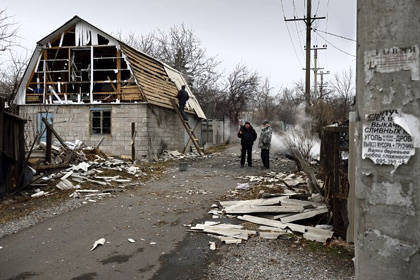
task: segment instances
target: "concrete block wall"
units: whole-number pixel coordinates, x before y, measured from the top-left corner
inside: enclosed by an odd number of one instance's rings
[[[28,125],[25,126],[25,130],[27,145],[33,142],[38,125],[38,121],[37,116],[39,112],[50,112],[53,116],[53,125],[58,134],[66,141],[73,141],[77,139],[82,141],[89,146],[96,146],[102,136],[105,136],[100,148],[105,152],[116,156],[126,155],[131,156],[131,123],[134,122],[137,133],[135,139],[136,159],[150,159],[157,155],[164,149],[182,151],[184,146],[184,138],[185,130],[175,112],[171,110],[142,103],[140,104],[118,104],[78,105],[24,105],[20,106],[20,115],[29,120]],[[90,110],[96,108],[107,108],[111,109],[111,135],[100,135],[91,134],[90,127]]]
[[[147,113],[148,117],[148,136],[150,137],[151,145],[151,149],[152,157],[159,154],[164,150],[177,150],[182,152],[185,145],[185,141],[184,137],[186,132],[181,122],[175,112],[175,111],[168,109],[152,105],[149,105]]]

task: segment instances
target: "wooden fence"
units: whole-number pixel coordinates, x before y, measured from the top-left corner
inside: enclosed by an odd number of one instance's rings
[[[25,120],[16,115],[6,111],[4,98],[0,98],[0,197],[7,193],[9,193],[20,187],[23,183],[25,164],[25,154],[24,131]]]
[[[332,219],[334,230],[337,234],[345,239],[347,227],[349,223],[347,207],[347,200],[349,192],[348,169],[349,134],[349,130],[348,126],[330,126],[324,128],[321,139],[321,152],[320,156],[321,166],[321,172],[326,186],[324,186],[326,203],[329,209],[332,213]]]

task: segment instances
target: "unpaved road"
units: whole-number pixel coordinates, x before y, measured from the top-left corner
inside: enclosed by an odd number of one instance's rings
[[[207,279],[209,265],[222,257],[216,253],[209,251],[208,244],[209,237],[203,234],[189,233],[183,225],[212,218],[207,213],[211,204],[239,182],[237,176],[246,174],[255,175],[265,173],[260,168],[259,158],[256,154],[254,168],[239,168],[239,158],[231,153],[239,153],[239,146],[234,146],[209,159],[193,161],[186,172],[179,172],[175,165],[160,179],[114,197],[90,204],[45,221],[12,235],[0,239],[0,279],[159,279]],[[93,251],[89,251],[94,241],[102,237],[106,239],[107,243]],[[290,169],[290,164],[273,164],[273,171]],[[128,242],[128,238],[135,239],[135,243]],[[255,279],[266,279],[255,276]]]

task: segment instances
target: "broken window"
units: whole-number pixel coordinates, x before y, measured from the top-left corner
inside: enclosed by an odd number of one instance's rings
[[[111,109],[91,109],[90,113],[91,127],[91,134],[97,134],[102,135],[111,134]]]

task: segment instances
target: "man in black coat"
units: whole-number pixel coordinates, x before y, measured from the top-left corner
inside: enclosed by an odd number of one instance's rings
[[[251,125],[250,122],[245,122],[245,125],[240,127],[240,129],[238,133],[238,137],[241,138],[241,147],[242,145],[241,154],[241,167],[244,167],[246,154],[248,154],[247,158],[248,166],[252,168],[252,148],[253,144],[257,137],[257,134],[254,129]]]
[[[187,87],[184,85],[181,86],[183,87],[179,91],[176,97],[177,97],[179,105],[179,109],[182,116],[185,121],[189,121],[188,120],[184,110],[187,100],[188,102],[189,96],[185,89]]]

